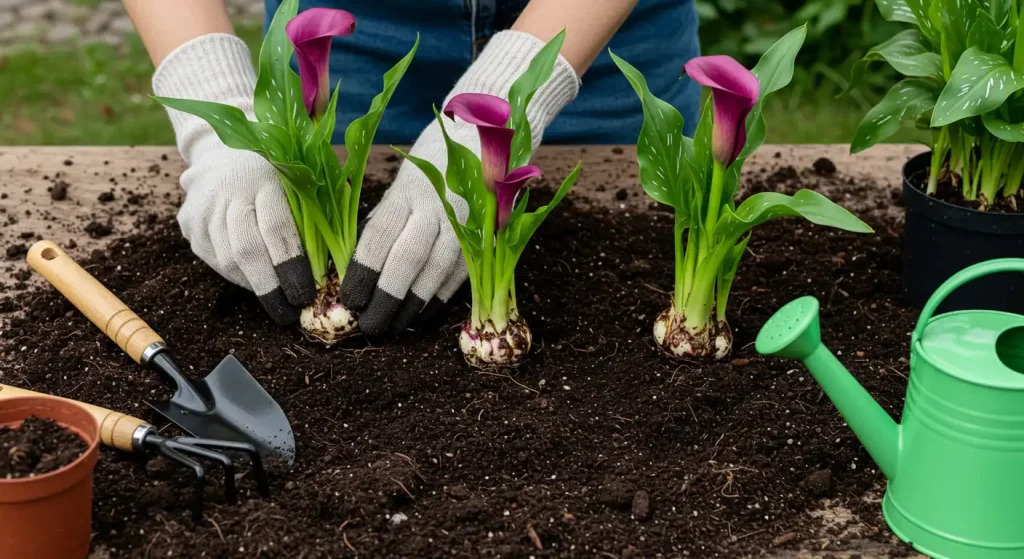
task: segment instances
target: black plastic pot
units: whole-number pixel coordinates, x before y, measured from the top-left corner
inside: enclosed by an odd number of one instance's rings
[[[911,158],[903,167],[903,198],[906,209],[903,264],[903,293],[908,304],[921,309],[936,289],[953,274],[973,264],[997,258],[1024,257],[1024,213],[1016,214],[984,212],[951,204],[927,195],[918,185],[926,185],[932,153],[926,152]],[[1024,274],[996,274],[976,280],[954,291],[939,308],[939,312],[967,309],[992,309],[1024,314]]]

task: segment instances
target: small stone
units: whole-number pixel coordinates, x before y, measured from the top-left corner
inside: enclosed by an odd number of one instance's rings
[[[134,25],[128,16],[123,14],[111,20],[109,24],[108,31],[114,33],[122,35],[130,34],[134,32]]]
[[[29,20],[36,21],[47,19],[54,13],[54,6],[46,2],[40,1],[35,1],[25,4],[19,11],[19,18],[23,21]]]
[[[49,28],[46,34],[47,41],[54,43],[58,43],[67,42],[79,36],[79,31],[73,24],[67,23],[58,23]]]
[[[813,164],[813,168],[815,172],[821,175],[831,175],[835,173],[837,169],[833,161],[824,157],[820,157]]]
[[[448,489],[448,495],[454,499],[461,501],[469,499],[471,497],[471,493],[468,488],[464,485],[458,485],[452,487]]]
[[[403,513],[396,513],[390,517],[390,525],[396,526],[408,520],[408,516]]]
[[[827,469],[823,469],[812,473],[808,476],[805,482],[809,493],[814,497],[819,498],[825,495],[831,489],[832,479],[831,471]]]
[[[67,199],[68,190],[70,185],[65,180],[57,180],[50,189],[50,196],[53,201],[62,201]]]
[[[26,245],[23,243],[16,243],[9,245],[6,249],[6,255],[8,259],[14,259],[19,258],[27,253],[28,250]]]
[[[40,26],[38,22],[29,20],[22,20],[7,32],[8,35],[11,39],[24,41],[38,38],[40,34]]]
[[[102,32],[106,30],[108,25],[109,20],[106,14],[100,11],[97,11],[92,14],[83,26],[84,31],[90,35],[94,35]]]
[[[634,519],[641,521],[648,519],[650,500],[648,492],[640,490],[635,493],[632,502],[632,508],[631,508]]]
[[[285,490],[290,491],[295,489],[296,485],[294,481],[288,481],[285,486]]]

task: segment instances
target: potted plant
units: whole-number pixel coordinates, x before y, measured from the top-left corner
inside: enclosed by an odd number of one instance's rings
[[[683,118],[674,107],[652,95],[642,74],[615,54],[611,56],[641,99],[645,120],[636,146],[642,187],[654,200],[674,208],[675,279],[671,305],[655,320],[654,335],[657,346],[673,357],[725,358],[731,352],[733,336],[725,317],[728,296],[752,228],[774,218],[797,215],[817,224],[858,232],[872,232],[871,228],[841,207],[814,191],[801,190],[791,196],[774,192],[755,193],[737,206],[734,200],[744,160],[764,142],[766,133],[762,110],[763,98],[787,85],[793,76],[794,60],[804,40],[807,28],[801,27],[790,32],[769,48],[751,72],[727,55],[698,57],[686,63],[684,73],[713,91],[692,139],[682,136]]]
[[[264,38],[259,58],[259,72],[254,94],[255,121],[251,121],[236,107],[197,100],[156,98],[167,107],[195,115],[208,122],[227,147],[258,152],[275,167],[286,192],[299,235],[319,290],[315,302],[301,312],[300,325],[305,333],[330,345],[356,331],[357,319],[338,299],[341,281],[357,245],[357,217],[361,189],[371,145],[386,106],[412,60],[419,44],[418,37],[408,54],[384,75],[382,91],[374,97],[366,114],[348,124],[344,134],[347,159],[341,164],[331,144],[335,123],[338,86],[330,93],[328,64],[332,38],[355,32],[355,16],[342,10],[315,7],[298,14],[298,0],[282,1]],[[289,65],[294,51],[300,71],[297,75]]]
[[[903,168],[903,199],[906,207],[903,289],[907,303],[920,308],[940,284],[966,266],[994,258],[1024,256],[1024,204],[1020,190],[1024,169],[1024,41],[1023,5],[1015,1],[969,0],[955,2],[936,0],[875,0],[884,18],[913,26],[870,50],[853,68],[852,86],[870,62],[884,61],[904,76],[864,118],[850,147],[854,154],[890,137],[906,122],[929,132],[929,151],[910,159]],[[941,309],[990,308],[1024,313],[1024,284],[1005,274],[987,277],[957,292],[946,300]]]
[[[19,397],[5,398],[0,388],[0,450],[4,451],[2,458],[4,475],[0,476],[0,556],[22,559],[82,559],[88,554],[90,545],[92,510],[92,474],[97,461],[100,430],[98,423],[88,411],[73,403],[50,397]],[[20,429],[30,430],[26,425],[32,425],[32,432],[18,433]]]

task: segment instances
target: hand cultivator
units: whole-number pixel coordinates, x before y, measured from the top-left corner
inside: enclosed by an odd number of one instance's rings
[[[208,443],[198,443],[194,441],[232,441],[251,445],[266,459],[271,457],[291,463],[294,458],[294,437],[288,420],[278,404],[232,355],[227,356],[202,380],[194,381],[187,377],[172,357],[163,339],[121,301],[51,241],[42,240],[31,246],[27,259],[29,264],[52,284],[87,317],[136,362],[146,368],[155,370],[174,383],[176,390],[168,401],[147,402],[149,406],[195,438],[189,444],[194,448],[211,447]],[[166,446],[174,451],[176,444]]]
[[[183,437],[166,438],[160,435],[154,427],[137,418],[97,406],[0,384],[0,400],[26,396],[38,396],[51,397],[74,403],[86,409],[99,422],[101,442],[106,446],[129,452],[141,454],[155,451],[192,471],[195,477],[192,510],[192,521],[197,524],[201,522],[203,515],[206,468],[197,458],[220,464],[224,472],[225,501],[232,506],[238,502],[238,492],[235,479],[236,462],[230,455],[239,455],[247,460],[256,483],[256,490],[263,498],[270,495],[269,487],[262,461],[255,447],[251,444],[231,441]]]

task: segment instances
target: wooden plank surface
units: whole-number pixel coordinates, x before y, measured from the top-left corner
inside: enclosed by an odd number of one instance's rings
[[[72,256],[82,256],[110,238],[94,236],[109,224],[114,235],[131,232],[133,223],[150,215],[165,216],[176,211],[183,195],[177,181],[185,165],[173,147],[40,147],[0,148],[0,250],[4,251],[21,236],[42,236],[64,244],[73,238],[78,246],[70,250]],[[631,211],[648,204],[644,197],[631,195],[641,190],[636,178],[635,151],[633,147],[589,146],[585,147],[543,147],[533,159],[549,177],[563,177],[577,160],[583,161],[583,172],[571,196]],[[745,176],[782,163],[799,168],[810,166],[819,157],[829,157],[841,172],[857,180],[866,180],[885,188],[897,187],[901,165],[909,156],[924,150],[920,146],[908,145],[879,146],[856,156],[848,155],[846,145],[769,146],[759,150],[745,166]],[[388,147],[374,147],[367,175],[379,183],[387,183],[397,170],[399,162]],[[53,200],[51,189],[66,185],[67,193],[64,200]],[[100,195],[113,192],[113,201],[99,202]],[[616,198],[623,187],[629,194],[624,202]],[[91,223],[97,223],[91,236],[84,228]]]
[[[28,283],[42,282],[35,274],[30,274],[18,247],[26,247],[39,237],[55,240],[75,258],[83,258],[115,237],[132,233],[137,222],[166,217],[175,212],[183,196],[178,181],[185,166],[173,147],[40,147],[0,148],[0,277],[0,293],[20,291]],[[579,201],[605,206],[624,212],[645,211],[650,205],[636,178],[635,149],[631,146],[543,147],[532,160],[553,180],[560,181],[579,159],[584,163],[581,177],[570,196]],[[798,169],[809,167],[820,157],[829,157],[843,177],[875,188],[893,190],[899,187],[901,166],[911,156],[925,149],[915,145],[884,145],[851,157],[845,145],[768,146],[761,148],[744,167],[744,181],[788,165]],[[393,178],[400,162],[389,148],[382,146],[373,149],[368,170],[368,181],[385,187]],[[890,556],[885,545],[869,541],[852,543],[852,549],[828,556],[884,559]],[[858,200],[836,200],[854,211],[900,213],[899,207],[857,207]],[[821,557],[821,552],[812,549],[774,554],[771,559]],[[53,189],[67,188],[65,197],[54,200]],[[822,514],[841,513],[824,506]],[[98,236],[107,225],[110,234]],[[112,194],[114,199],[101,202]]]

